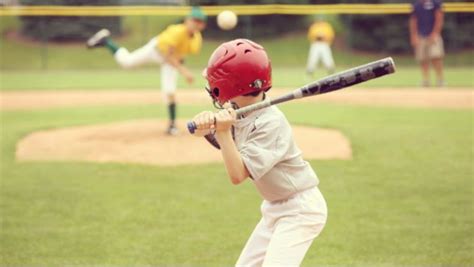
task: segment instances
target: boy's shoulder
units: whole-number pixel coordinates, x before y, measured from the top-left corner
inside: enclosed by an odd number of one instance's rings
[[[284,114],[275,106],[271,106],[269,107],[264,109],[256,118],[254,124],[256,128],[264,128],[268,127],[273,128],[279,127],[286,122],[286,118]]]
[[[172,24],[168,26],[167,26],[163,33],[168,34],[185,34],[186,32],[186,26],[183,24]]]

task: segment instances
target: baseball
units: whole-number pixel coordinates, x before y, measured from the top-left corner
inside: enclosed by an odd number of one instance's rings
[[[220,28],[224,30],[230,30],[234,28],[237,24],[238,19],[235,13],[229,10],[225,10],[225,11],[220,12],[217,17],[217,23]]]

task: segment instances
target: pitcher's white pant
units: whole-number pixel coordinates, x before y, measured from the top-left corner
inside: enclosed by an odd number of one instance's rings
[[[334,69],[334,61],[332,55],[331,49],[329,44],[325,42],[313,42],[311,45],[308,57],[307,64],[307,71],[310,73],[314,72],[315,68],[321,59],[324,66],[325,66],[326,70],[330,70]]]
[[[326,222],[327,216],[327,210],[326,203],[319,189],[316,187],[297,194],[288,200],[273,202],[263,201],[261,206],[262,218],[254,230],[251,236],[247,242],[235,266],[269,266],[276,267],[280,266],[284,267],[299,266],[312,242],[321,232]]]
[[[147,44],[142,47],[130,52],[124,47],[119,48],[114,55],[115,60],[121,67],[126,68],[132,68],[149,63],[155,63],[161,65],[161,90],[166,94],[171,94],[175,92],[177,85],[177,81],[178,73],[175,67],[165,62],[163,56],[158,52],[156,47],[158,42],[157,38],[152,38]]]

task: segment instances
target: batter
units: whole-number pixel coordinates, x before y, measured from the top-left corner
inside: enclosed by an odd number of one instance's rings
[[[204,73],[209,85],[208,90],[216,104],[222,107],[229,103],[235,108],[223,108],[218,114],[207,110],[194,117],[197,128],[196,135],[201,136],[213,135],[219,145],[228,175],[233,184],[239,184],[250,178],[264,200],[261,206],[262,217],[247,242],[237,261],[236,266],[299,266],[313,241],[321,232],[326,222],[327,216],[326,202],[317,186],[319,182],[315,173],[309,163],[303,160],[301,152],[294,142],[290,125],[281,111],[274,106],[255,111],[245,115],[241,118],[236,117],[235,107],[244,107],[262,101],[265,97],[265,92],[271,88],[271,68],[270,61],[263,47],[249,40],[239,39],[222,44],[216,49],[209,60],[208,66]]]

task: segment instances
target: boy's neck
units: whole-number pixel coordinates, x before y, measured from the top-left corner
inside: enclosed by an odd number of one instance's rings
[[[244,97],[240,99],[239,103],[236,103],[240,109],[241,108],[247,106],[263,101],[265,98],[265,93],[262,92],[262,93],[255,97],[251,96]]]
[[[236,103],[234,102],[237,107],[237,108],[241,108],[257,103],[264,101],[266,98],[266,96],[264,92],[263,92],[259,95],[254,97],[250,96],[239,100],[241,100],[240,103]],[[241,114],[240,118],[244,118],[253,112],[247,112],[249,113]]]

